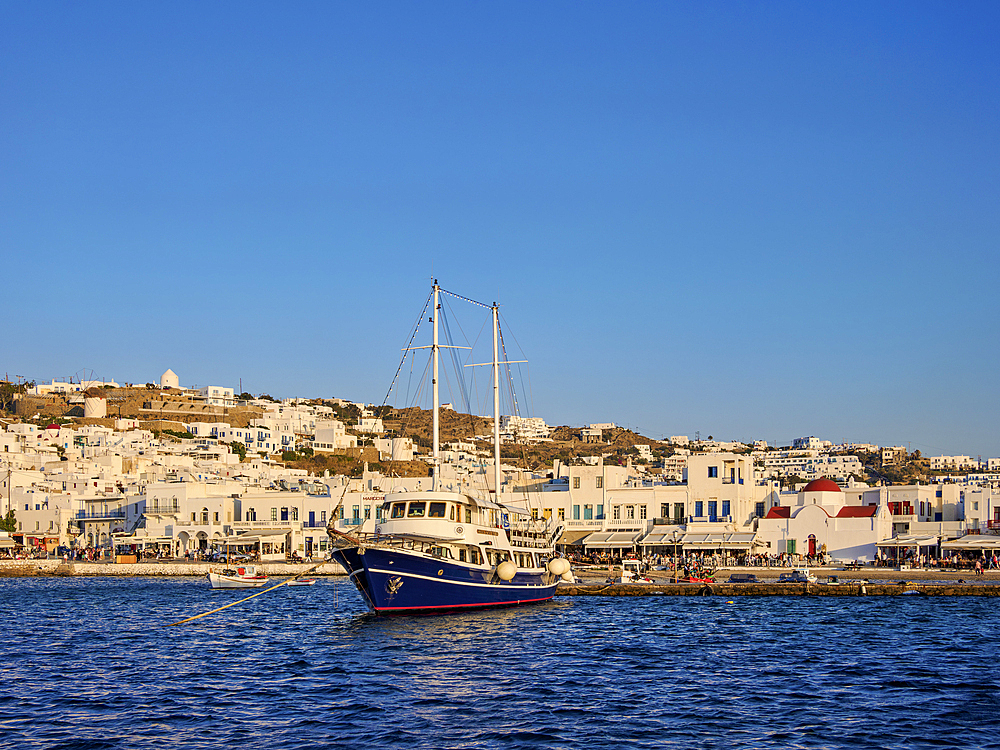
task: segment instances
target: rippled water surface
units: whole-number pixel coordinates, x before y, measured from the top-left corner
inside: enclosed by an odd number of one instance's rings
[[[997,601],[991,598],[721,598],[717,597],[565,598],[535,607],[445,616],[381,619],[365,615],[359,596],[347,582],[328,579],[308,588],[283,588],[187,625],[169,628],[164,624],[242,598],[247,592],[212,592],[201,578],[0,579],[0,743],[9,748],[309,748],[313,747],[708,748],[1000,748]]]

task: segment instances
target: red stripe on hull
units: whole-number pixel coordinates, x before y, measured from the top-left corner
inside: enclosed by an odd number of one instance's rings
[[[484,608],[506,606],[510,606],[548,601],[552,599],[552,595],[544,598],[525,600],[517,600],[506,602],[498,602],[444,605],[432,606],[390,607],[375,608],[377,613],[390,612],[413,611],[417,610],[428,611],[435,611],[465,608]]]

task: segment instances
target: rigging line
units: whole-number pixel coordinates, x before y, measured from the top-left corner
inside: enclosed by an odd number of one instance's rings
[[[431,292],[412,331],[409,341],[407,345],[408,350],[411,346],[418,332],[428,307],[433,299],[433,292]],[[404,354],[390,385],[385,398],[382,403],[383,406],[386,405],[395,383],[402,369],[406,359],[406,353],[404,350]]]
[[[461,323],[460,317],[453,314],[450,304],[449,304],[448,309],[450,314],[455,321],[459,331],[464,340],[468,343],[468,337],[465,333]],[[445,299],[445,305],[449,302]]]
[[[513,386],[513,379],[511,373],[511,367],[507,353],[502,331],[498,324],[498,335],[501,349],[503,353],[503,360],[506,373],[505,384],[510,394],[511,415],[518,416],[518,410],[516,396]]]
[[[467,411],[471,412],[471,404],[468,383],[464,376],[464,370],[462,356],[459,350],[456,348],[451,350],[453,366],[460,384],[465,407]],[[444,317],[449,341],[454,346],[454,342],[451,330],[451,324],[452,316]],[[462,327],[459,319],[455,316],[454,320],[464,341],[468,344],[469,340]],[[470,345],[465,356],[466,362],[473,356],[473,347]]]
[[[443,293],[470,303],[476,305],[489,309],[492,306],[481,302],[479,302],[447,290],[441,289],[439,286],[439,291]]]
[[[530,367],[529,369],[529,387],[525,394],[529,402],[529,410],[532,415],[535,415],[532,396],[530,392]],[[520,352],[523,358],[527,359],[523,349],[514,335],[510,333],[510,336]],[[503,341],[503,331],[506,330],[506,321],[504,317],[503,321],[505,326],[500,329],[501,341]],[[504,358],[505,362],[510,360],[506,353],[506,349],[504,349],[505,354]],[[524,389],[523,380],[523,375],[522,378],[522,389]],[[519,368],[519,373],[523,372]]]
[[[449,354],[456,372],[456,377],[460,386],[460,396],[464,401],[464,405],[468,406],[468,390],[462,372],[460,356],[457,349],[449,348]],[[445,338],[449,346],[454,347],[454,337],[452,336],[450,324],[450,315],[445,313],[445,306],[442,304],[441,313],[441,318],[443,325]],[[447,368],[444,375],[447,379]]]
[[[307,569],[276,585],[254,594],[226,605],[179,621],[167,624],[166,627],[171,627],[190,622],[239,604],[286,585],[295,580],[320,567],[328,561],[324,561]]]

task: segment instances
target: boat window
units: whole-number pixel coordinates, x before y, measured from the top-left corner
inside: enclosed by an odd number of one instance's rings
[[[425,514],[426,506],[426,502],[422,501],[417,502],[416,501],[409,503],[408,517],[423,517]]]
[[[455,505],[450,505],[449,510],[449,520],[454,521],[456,516],[455,509]]]
[[[444,518],[446,510],[446,503],[442,502],[431,502],[429,505],[428,517],[435,518]],[[412,504],[411,506],[411,516],[412,514]]]
[[[431,555],[437,558],[448,559],[452,559],[451,550],[445,547],[437,546],[433,546],[430,551]]]
[[[472,512],[471,507],[465,507],[465,523],[470,524],[472,523]]]
[[[467,562],[467,551],[463,548],[459,548],[458,553],[459,561],[463,562]]]
[[[481,552],[478,547],[469,547],[470,557],[470,561],[472,564],[481,565],[483,564],[483,557]]]
[[[498,565],[505,561],[509,560],[509,555],[507,552],[498,550],[491,550],[490,552],[491,564]]]
[[[405,513],[405,503],[395,503],[392,505],[391,516],[393,518],[400,518],[404,517]]]

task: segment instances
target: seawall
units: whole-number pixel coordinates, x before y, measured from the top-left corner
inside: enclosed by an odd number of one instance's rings
[[[808,584],[774,583],[736,584],[719,583],[707,584],[643,584],[559,585],[556,596],[715,596],[728,597],[751,596],[897,596],[901,595],[934,596],[1000,596],[1000,585],[985,583],[976,584],[962,583],[930,583],[846,582],[834,585],[815,583]]]
[[[63,576],[204,576],[212,569],[220,569],[226,565],[219,563],[195,562],[150,562],[128,563],[66,562],[57,559],[47,560],[0,560],[0,577]],[[255,563],[255,567],[268,575],[277,577],[298,575],[309,569],[314,564],[304,563]],[[337,562],[327,561],[308,574],[312,576],[331,576],[346,575],[345,571]]]

